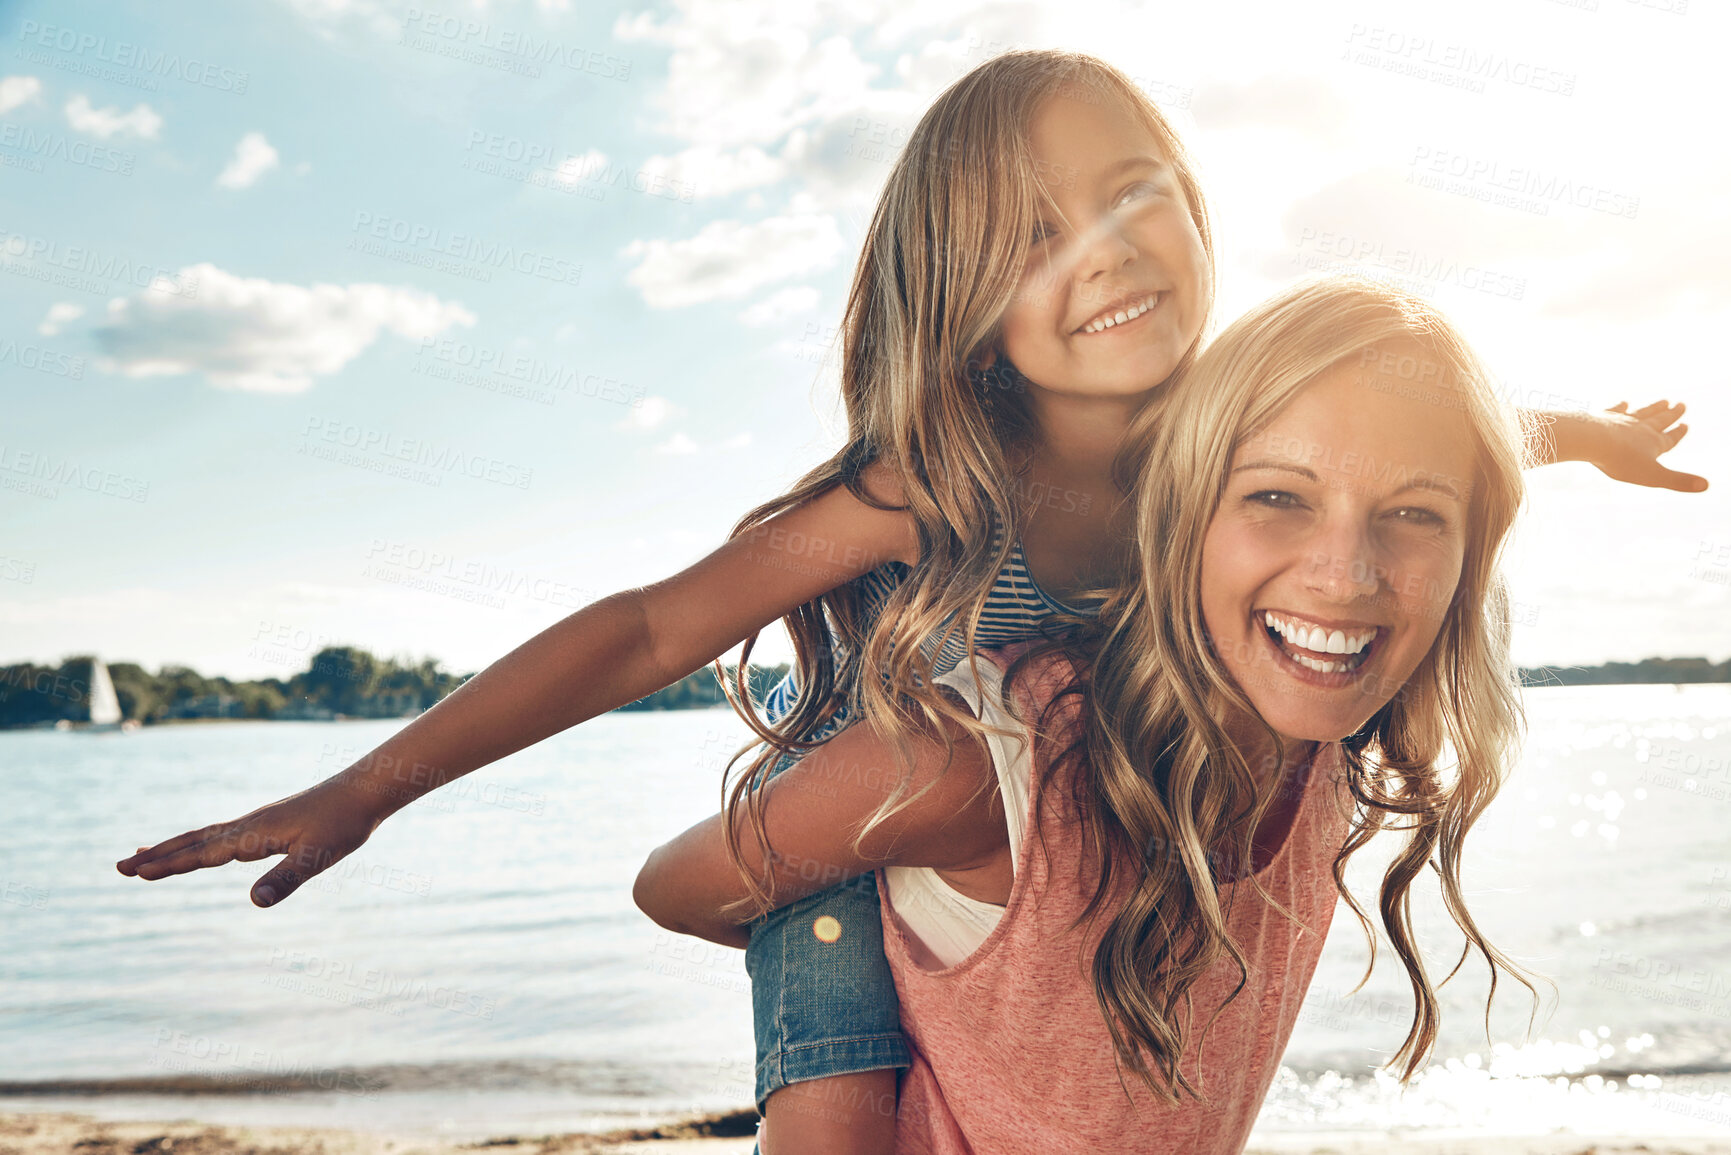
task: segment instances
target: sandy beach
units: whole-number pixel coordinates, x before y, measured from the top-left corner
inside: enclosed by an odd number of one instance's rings
[[[237,1127],[209,1125],[190,1120],[166,1122],[111,1122],[71,1113],[0,1113],[0,1155],[397,1155],[454,1155],[484,1151],[536,1155],[610,1155],[630,1152],[659,1155],[747,1155],[753,1148],[754,1113],[745,1111],[646,1130],[619,1131],[606,1134],[506,1135],[484,1140],[451,1141],[378,1132],[297,1127]],[[1310,1136],[1253,1140],[1244,1155],[1612,1155],[1731,1155],[1731,1140],[1672,1138],[1650,1140],[1575,1136],[1524,1137],[1463,1135],[1422,1137],[1407,1135]]]
[[[756,1112],[747,1111],[644,1130],[617,1131],[605,1134],[506,1135],[484,1140],[456,1141],[370,1131],[297,1127],[251,1127],[210,1125],[191,1120],[140,1122],[104,1121],[73,1113],[0,1113],[0,1155],[350,1155],[454,1155],[482,1150],[520,1155],[607,1155],[651,1151],[661,1155],[732,1155],[752,1151]]]

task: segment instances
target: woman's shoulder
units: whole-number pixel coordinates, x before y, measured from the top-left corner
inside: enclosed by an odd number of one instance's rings
[[[1043,731],[1068,726],[1081,711],[1085,671],[1081,657],[1061,643],[1048,640],[1031,639],[977,650],[975,657],[988,668],[990,676],[1007,698],[1014,701],[1021,717]]]

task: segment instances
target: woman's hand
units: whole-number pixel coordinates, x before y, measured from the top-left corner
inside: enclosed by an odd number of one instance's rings
[[[1539,437],[1539,464],[1570,460],[1590,462],[1615,481],[1685,492],[1699,492],[1708,488],[1707,478],[1669,469],[1657,459],[1679,443],[1690,427],[1677,421],[1687,407],[1661,400],[1632,411],[1624,401],[1599,414],[1579,411],[1533,411],[1543,432]]]
[[[1682,402],[1672,405],[1662,399],[1630,413],[1627,402],[1619,402],[1599,418],[1604,424],[1604,437],[1598,454],[1587,459],[1614,480],[1687,492],[1700,492],[1708,487],[1707,479],[1700,476],[1671,470],[1660,464],[1657,458],[1675,446],[1688,431],[1688,424],[1678,422],[1686,407]]]
[[[120,873],[150,881],[236,861],[251,862],[279,853],[286,857],[254,884],[250,895],[255,905],[265,908],[291,895],[298,887],[353,852],[368,839],[386,813],[353,784],[338,775],[298,793],[259,808],[233,821],[218,823],[178,835],[115,863]]]

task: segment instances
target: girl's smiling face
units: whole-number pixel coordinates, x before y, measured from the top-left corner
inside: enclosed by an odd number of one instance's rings
[[[1465,554],[1475,455],[1471,434],[1451,390],[1411,389],[1411,382],[1377,373],[1379,365],[1436,362],[1418,343],[1405,339],[1383,343],[1322,373],[1261,429],[1240,444],[1203,544],[1201,602],[1209,637],[1228,672],[1265,721],[1288,740],[1333,741],[1356,732],[1404,685],[1431,648],[1454,598]]]
[[[1031,123],[1030,142],[1044,185],[1059,213],[1043,203],[1018,291],[1002,322],[1002,348],[1016,368],[1037,386],[1059,394],[1124,397],[1146,392],[1165,380],[1197,338],[1205,318],[1210,286],[1209,257],[1170,159],[1148,127],[1129,110],[1097,89],[1069,86],[1047,99]]]

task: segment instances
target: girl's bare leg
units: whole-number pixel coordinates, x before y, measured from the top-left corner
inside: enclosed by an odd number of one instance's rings
[[[894,1067],[787,1084],[769,1095],[757,1142],[761,1155],[890,1155],[894,1151],[898,1072]]]

